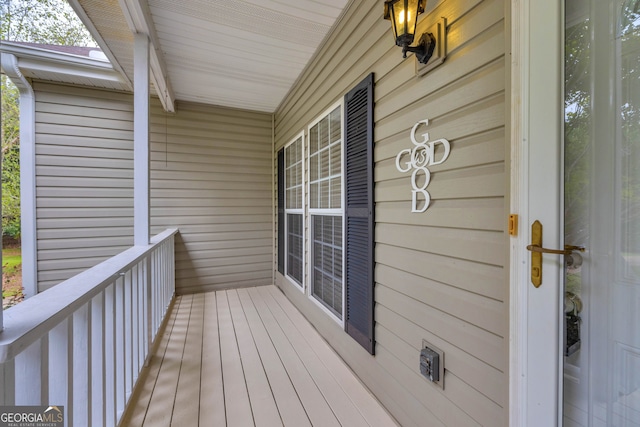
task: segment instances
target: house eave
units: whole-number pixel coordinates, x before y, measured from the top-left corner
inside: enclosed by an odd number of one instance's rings
[[[123,77],[115,70],[108,60],[52,51],[46,49],[23,45],[19,43],[3,41],[0,47],[0,52],[13,55],[17,58],[20,71],[28,78],[38,78],[38,76],[46,75],[53,81],[82,84],[88,80],[95,83],[95,86],[104,86],[105,82],[109,87],[122,90],[130,90],[129,86]]]

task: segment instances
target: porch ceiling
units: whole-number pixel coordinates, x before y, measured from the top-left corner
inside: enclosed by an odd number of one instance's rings
[[[274,112],[339,17],[349,0],[182,0],[72,0],[71,3],[114,65],[115,69],[124,74],[129,82],[133,81],[133,31],[142,27],[135,23],[147,17],[148,22],[142,23],[153,43],[163,68],[169,89],[159,88],[157,96],[171,96],[171,91],[177,100],[190,101],[267,112]],[[142,11],[137,18],[132,10]]]

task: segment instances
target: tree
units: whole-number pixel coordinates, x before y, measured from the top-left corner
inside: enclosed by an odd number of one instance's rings
[[[565,176],[565,240],[577,245],[588,245],[588,213],[591,155],[592,94],[590,82],[591,46],[591,25],[589,20],[585,19],[566,29],[565,42],[565,148],[564,156],[565,162],[564,172]]]
[[[596,34],[589,17],[585,14],[584,19],[566,28],[565,39],[565,188],[565,240],[573,244],[589,246],[590,203],[598,203],[598,195],[592,193],[593,183],[593,172],[601,160],[593,158],[595,144],[605,144],[616,149],[616,167],[610,178],[617,180],[618,192],[615,196],[619,210],[616,214],[619,220],[618,230],[622,252],[638,254],[640,250],[640,135],[640,19],[640,0],[626,0],[617,11],[615,32],[612,42],[615,57],[610,70],[611,77],[616,79],[616,90],[610,110],[594,111],[594,97],[595,89],[592,78],[595,46],[593,42],[594,38],[611,35]],[[610,113],[609,120],[615,120],[616,132],[607,141],[595,141],[594,128],[602,123],[594,117],[602,117]]]
[[[96,46],[95,42],[89,33],[66,0],[0,0],[2,19],[0,26],[0,37],[4,40],[71,46]]]
[[[0,40],[71,46],[97,46],[89,33],[66,0],[0,0]],[[2,226],[3,234],[15,238],[20,237],[20,204],[19,123],[19,91],[7,77],[2,75],[0,88],[2,112],[1,135],[2,173]]]
[[[19,95],[17,87],[11,83],[7,77],[2,75],[2,97],[1,101],[2,111],[2,122],[1,133],[2,145],[1,149],[2,161],[2,226],[3,234],[16,239],[20,237],[20,178],[19,155]]]
[[[640,61],[640,0],[626,0],[623,6],[618,34],[619,38],[619,63],[621,79],[620,86],[619,113],[621,146],[620,161],[622,190],[620,195],[621,199],[622,216],[621,230],[623,250],[629,253],[640,253],[640,172],[638,168],[640,161],[640,71],[638,65]],[[640,275],[639,270],[634,273]]]

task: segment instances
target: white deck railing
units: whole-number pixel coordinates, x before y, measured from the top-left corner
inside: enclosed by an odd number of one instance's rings
[[[167,230],[153,238],[149,246],[135,246],[104,262],[70,279],[7,310],[4,314],[4,329],[0,334],[0,406],[17,405],[53,405],[64,406],[67,426],[115,427],[119,421],[175,292],[174,239],[177,230]]]

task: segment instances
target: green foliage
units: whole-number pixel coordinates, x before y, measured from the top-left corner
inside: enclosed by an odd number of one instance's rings
[[[621,21],[619,30],[620,50],[620,74],[622,78],[620,84],[619,115],[620,127],[620,152],[621,192],[620,196],[622,221],[621,228],[623,250],[636,254],[640,253],[640,167],[640,102],[640,38],[640,0],[627,0],[623,8],[623,17]]]
[[[12,249],[2,249],[2,266],[4,275],[15,274],[19,269],[22,263],[22,258],[20,250]]]
[[[0,25],[0,37],[4,40],[29,42],[71,46],[96,46],[95,42],[66,0],[0,0],[0,14],[2,18]]]
[[[95,42],[66,0],[0,0],[0,40],[16,41],[69,46],[96,46]],[[2,176],[2,234],[18,239],[20,235],[20,202],[19,123],[19,91],[4,74],[0,86],[2,113],[1,130]]]
[[[9,148],[19,143],[19,93],[17,88],[5,75],[1,75],[1,91],[2,125],[1,129],[2,145],[2,151],[4,152],[5,147]]]
[[[573,244],[590,246],[588,232],[591,225],[589,215],[591,204],[599,202],[599,194],[592,192],[595,183],[591,182],[601,159],[594,158],[595,147],[610,147],[615,150],[615,170],[610,171],[611,189],[617,192],[609,196],[616,202],[616,218],[611,218],[616,224],[620,238],[621,250],[631,254],[640,254],[640,32],[640,0],[626,0],[623,5],[612,44],[615,48],[614,60],[610,67],[611,76],[616,78],[615,96],[610,99],[613,103],[605,110],[601,101],[595,108],[599,108],[594,117],[594,99],[602,100],[602,94],[595,97],[596,90],[611,90],[601,84],[596,88],[593,75],[595,68],[593,53],[596,48],[593,43],[594,32],[589,17],[566,29],[565,47],[565,240]],[[610,126],[616,129],[607,140],[595,140],[595,126]]]
[[[2,226],[3,234],[16,239],[20,239],[20,187],[19,146],[17,144],[3,154],[2,185]]]
[[[1,150],[2,160],[2,172],[1,176],[2,188],[2,233],[16,239],[20,238],[20,176],[19,153],[19,91],[4,74],[1,83],[2,96],[1,101],[2,111],[1,132],[2,146]]]
[[[565,151],[564,155],[565,165],[565,213],[565,240],[577,245],[586,244],[588,225],[588,205],[590,196],[591,154],[591,136],[592,104],[590,70],[591,63],[590,22],[586,20],[566,29],[565,42]]]

